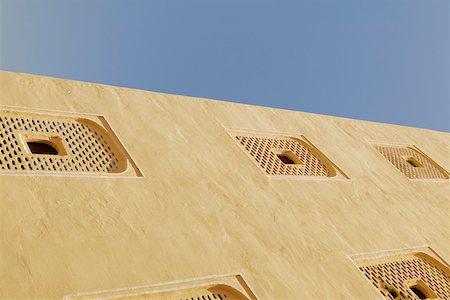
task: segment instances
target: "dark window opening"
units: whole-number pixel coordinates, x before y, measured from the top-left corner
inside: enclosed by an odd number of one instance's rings
[[[299,159],[295,153],[290,150],[278,149],[274,149],[272,150],[279,160],[281,160],[282,163],[286,165],[303,165],[303,162]]]
[[[295,162],[293,160],[286,156],[284,155],[280,154],[276,156],[285,164],[295,164]]]
[[[43,154],[54,155],[58,155],[58,151],[52,146],[46,143],[37,141],[35,142],[27,142],[27,144],[29,148],[31,153],[36,154]]]
[[[427,296],[417,287],[412,287],[410,288],[419,299],[427,299]]]
[[[416,168],[421,167],[423,167],[423,165],[418,161],[416,159],[412,157],[408,158],[406,160],[407,164],[408,163],[412,166]]]
[[[388,289],[389,293],[394,299],[398,297],[398,294],[395,289],[389,289],[389,291]]]

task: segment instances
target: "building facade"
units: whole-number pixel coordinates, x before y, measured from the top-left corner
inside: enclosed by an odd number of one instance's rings
[[[1,268],[0,297],[4,299],[386,299],[450,299],[450,240],[450,135],[443,132],[262,107],[172,95],[2,71],[0,78],[0,203],[1,222],[0,259]]]

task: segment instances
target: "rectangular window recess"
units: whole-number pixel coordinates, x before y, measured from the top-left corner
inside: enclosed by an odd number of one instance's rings
[[[450,269],[448,264],[435,252],[429,247],[416,247],[414,248],[350,255],[350,257],[358,268],[375,288],[387,299],[450,299]]]
[[[276,149],[272,149],[272,150],[281,161],[286,165],[302,165],[304,164],[298,157],[295,153],[290,150],[282,149],[284,150]]]
[[[255,164],[271,178],[282,179],[337,179],[346,180],[350,178],[303,135],[280,133],[252,131],[233,128],[227,128],[227,131],[239,146]]]
[[[449,173],[417,147],[414,145],[403,145],[384,143],[370,142],[377,151],[396,168],[407,177],[414,180],[444,180],[449,179]]]
[[[26,175],[104,176],[135,177],[142,177],[141,172],[132,158],[112,129],[105,117],[88,114],[70,113],[24,108],[0,106],[0,174],[5,175],[13,174]]]
[[[234,274],[232,275],[223,275],[183,280],[159,284],[130,287],[112,290],[87,293],[81,293],[64,296],[63,300],[98,299],[141,299],[152,300],[175,299],[180,299],[185,300],[189,299],[234,300],[256,300],[258,299],[241,274]]]
[[[22,144],[27,146],[25,148],[27,154],[56,155],[63,156],[67,155],[66,147],[63,140],[59,134],[43,133],[31,133],[29,134],[19,134]]]
[[[423,166],[415,157],[409,156],[402,156],[403,159],[409,164],[415,168],[423,168]]]

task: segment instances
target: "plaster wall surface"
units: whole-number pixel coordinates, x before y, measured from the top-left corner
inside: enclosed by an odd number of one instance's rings
[[[372,142],[415,145],[444,169],[450,171],[450,134],[422,129],[180,96],[16,73],[0,72],[0,104],[25,108],[104,115],[142,173],[143,177],[72,176],[0,174],[0,299],[58,299],[69,294],[159,283],[220,274],[241,273],[260,299],[382,299],[381,295],[362,274],[348,256],[352,254],[428,245],[446,261],[450,261],[450,180],[410,180],[374,149]],[[286,134],[303,135],[348,176],[349,180],[321,179],[269,178],[244,152],[228,132],[227,128]]]

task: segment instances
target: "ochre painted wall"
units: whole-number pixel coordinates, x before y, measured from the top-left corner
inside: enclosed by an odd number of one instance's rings
[[[369,141],[415,145],[446,170],[450,170],[450,134],[442,132],[210,100],[179,96],[15,73],[1,72],[0,77],[0,105],[101,115],[105,117],[145,177],[42,176],[0,175],[0,295],[1,299],[60,298],[68,294],[158,283],[219,274],[241,273],[260,299],[380,299],[380,295],[351,261],[350,254],[428,245],[446,260],[450,261],[450,189],[449,180],[413,181],[404,176],[377,152]],[[271,179],[245,154],[225,128],[239,128],[265,132],[291,133],[304,136],[345,173],[350,180]]]

